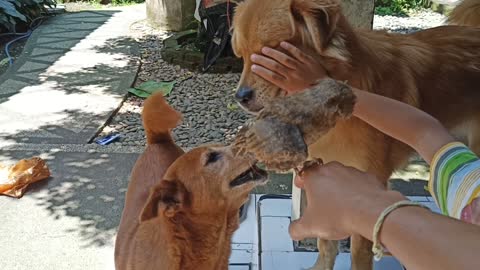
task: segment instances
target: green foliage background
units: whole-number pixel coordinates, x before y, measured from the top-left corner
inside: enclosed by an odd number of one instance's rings
[[[383,15],[406,15],[408,11],[429,7],[431,4],[431,0],[375,0],[375,6],[376,14]]]
[[[34,20],[48,13],[46,7],[54,8],[56,5],[56,0],[0,0],[0,32],[8,31],[13,32],[17,31],[19,26],[27,27]]]
[[[127,5],[141,3],[145,2],[145,0],[58,0],[58,1],[63,3],[72,2],[84,2],[96,5],[104,4],[121,5]]]

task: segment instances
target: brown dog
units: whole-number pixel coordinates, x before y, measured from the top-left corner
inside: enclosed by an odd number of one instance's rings
[[[160,93],[146,100],[143,115],[143,119],[149,145],[134,167],[127,193],[125,206],[116,242],[115,257],[116,269],[194,270],[227,270],[230,253],[231,237],[239,225],[239,209],[246,201],[251,190],[256,186],[265,182],[268,174],[255,166],[253,161],[248,158],[234,157],[230,147],[210,146],[199,147],[182,155],[183,151],[175,145],[170,135],[170,129],[175,127],[180,119],[180,114],[166,104]],[[153,186],[149,196],[148,190]]]
[[[281,49],[278,45],[282,41],[287,41],[321,60],[329,76],[337,80],[346,81],[354,87],[393,98],[421,108],[438,119],[458,136],[466,137],[469,145],[476,153],[480,153],[480,28],[453,26],[443,26],[407,35],[391,34],[385,32],[353,29],[342,14],[339,2],[335,0],[246,0],[238,5],[233,23],[233,47],[237,56],[243,57],[244,67],[236,97],[246,110],[256,113],[274,98],[284,95],[283,91],[251,72],[251,54],[260,52],[263,45]],[[328,162],[334,160],[374,174],[386,183],[392,172],[406,163],[412,151],[409,147],[390,138],[357,119],[338,122],[336,127],[309,148],[310,155]],[[352,269],[372,269],[371,243],[355,235],[352,238]],[[319,241],[319,249],[322,260],[317,261],[315,269],[332,269],[338,249],[336,244],[326,241]]]
[[[130,249],[134,242],[136,232],[140,226],[139,215],[147,201],[151,188],[159,183],[168,168],[177,158],[183,154],[183,150],[175,144],[170,134],[170,129],[175,128],[181,120],[181,115],[168,105],[160,94],[156,94],[145,101],[142,117],[147,139],[147,146],[144,152],[137,161],[132,171],[126,196],[124,208],[117,236],[115,250],[115,259],[116,269],[127,269],[130,255]]]

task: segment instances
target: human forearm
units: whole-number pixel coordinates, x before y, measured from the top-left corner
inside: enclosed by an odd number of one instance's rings
[[[418,207],[404,207],[393,211],[385,220],[380,233],[380,242],[409,269],[480,269],[480,262],[478,258],[478,250],[480,250],[480,227],[464,223],[439,215]],[[394,202],[402,200],[402,196],[394,192],[385,192],[372,199],[364,199],[368,202],[358,202],[359,208],[352,211],[352,229],[354,233],[358,233],[372,240],[373,226],[382,211]]]
[[[397,191],[386,191],[384,185],[374,176],[335,162],[307,168],[302,175],[295,179],[295,186],[305,189],[308,203],[301,218],[292,223],[289,229],[292,239],[299,240],[311,237],[319,237],[325,239],[342,239],[349,235],[360,235],[372,241],[374,224],[384,210],[395,203],[407,199]],[[392,211],[385,219],[379,235],[382,244],[409,269],[423,270],[464,269],[480,269],[480,261],[477,254],[480,249],[480,226],[464,223],[433,213],[428,210],[418,207],[407,206]]]
[[[404,103],[360,90],[354,89],[355,94],[357,97],[357,103],[354,110],[354,115],[382,132],[394,138],[407,144],[413,148],[429,163],[440,147],[452,141],[452,137],[436,119],[416,108]]]

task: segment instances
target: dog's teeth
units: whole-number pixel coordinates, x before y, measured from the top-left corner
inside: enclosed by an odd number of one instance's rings
[[[254,176],[253,172],[251,171],[249,174],[249,175],[252,179]]]

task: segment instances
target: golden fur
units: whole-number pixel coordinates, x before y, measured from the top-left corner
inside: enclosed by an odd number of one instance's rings
[[[449,129],[466,138],[469,145],[476,153],[480,152],[480,28],[455,26],[444,26],[405,35],[376,31],[353,29],[342,14],[339,3],[335,0],[247,0],[238,5],[233,23],[233,47],[236,54],[244,59],[244,68],[238,88],[251,88],[255,94],[248,100],[244,100],[241,105],[250,112],[256,112],[274,98],[284,94],[282,90],[252,73],[250,55],[259,52],[264,45],[283,50],[278,46],[281,41],[286,40],[321,60],[329,76],[363,90],[369,91],[399,100],[420,108],[437,118]],[[335,160],[373,174],[386,183],[392,172],[406,163],[412,152],[410,148],[381,133],[360,120],[354,118],[340,123],[309,149],[311,156],[322,159],[326,162]],[[352,236],[352,269],[372,269],[370,243],[357,236]],[[332,265],[317,264],[317,269],[332,269],[336,249],[322,241],[321,254]],[[479,0],[465,0],[470,3]]]
[[[455,7],[449,15],[448,19],[448,23],[452,25],[458,25],[480,27],[480,0],[463,0],[459,5]]]
[[[132,173],[115,247],[115,262],[117,270],[149,269],[162,270],[227,270],[231,247],[231,237],[239,225],[239,209],[246,201],[251,190],[266,178],[261,178],[232,186],[232,180],[252,167],[252,160],[234,156],[229,147],[211,146],[200,147],[185,153],[174,143],[170,135],[170,129],[174,128],[180,120],[181,116],[165,102],[161,94],[156,94],[147,100],[144,107],[143,118],[148,144],[147,148],[135,165]]]

